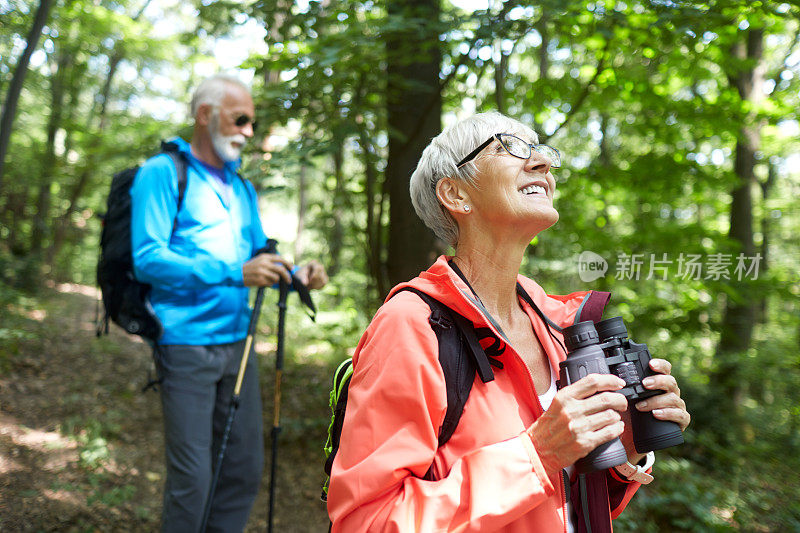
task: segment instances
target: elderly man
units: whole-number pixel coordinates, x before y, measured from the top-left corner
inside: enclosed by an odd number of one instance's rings
[[[248,287],[272,285],[282,278],[290,283],[291,262],[275,254],[253,255],[267,240],[260,221],[254,187],[237,175],[241,151],[253,133],[254,105],[248,88],[235,78],[219,75],[203,80],[190,101],[195,124],[190,144],[179,138],[173,141],[187,168],[185,193],[178,204],[178,174],[171,157],[162,153],[144,163],[132,187],[132,247],[136,278],[151,285],[150,302],[164,327],[164,334],[153,349],[162,382],[161,392],[165,426],[167,471],[162,518],[162,531],[191,532],[199,529],[211,480],[213,458],[217,452],[244,345],[249,318]],[[223,465],[208,520],[208,531],[243,531],[259,487],[263,461],[261,405],[256,357],[250,357]],[[314,260],[295,273],[310,288],[321,288],[327,281],[325,269]]]

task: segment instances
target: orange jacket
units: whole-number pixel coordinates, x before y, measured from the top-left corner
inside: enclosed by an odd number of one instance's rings
[[[327,505],[334,532],[437,532],[446,531],[565,532],[565,501],[563,485],[553,486],[546,474],[526,430],[543,412],[529,370],[510,345],[499,358],[505,368],[494,368],[495,380],[485,384],[477,377],[455,433],[445,445],[438,449],[437,434],[447,408],[444,374],[438,361],[438,339],[427,321],[431,310],[417,295],[406,291],[384,302],[362,337],[354,356],[354,367],[340,447],[333,464]],[[393,289],[409,285],[425,292],[473,321],[476,327],[489,327],[498,338],[503,338],[474,302],[470,289],[449,267],[444,256],[418,277]],[[588,292],[579,292],[564,296],[548,296],[534,281],[519,275],[518,281],[548,318],[560,326],[571,325]],[[565,357],[534,311],[520,300],[553,367]],[[618,516],[639,485],[607,476],[613,517]],[[432,464],[436,481],[421,480]]]

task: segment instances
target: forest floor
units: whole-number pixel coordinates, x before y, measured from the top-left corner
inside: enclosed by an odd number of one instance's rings
[[[141,391],[152,363],[148,347],[137,338],[125,334],[112,324],[109,335],[97,339],[94,332],[96,293],[94,288],[76,285],[61,285],[43,290],[42,295],[11,305],[0,306],[0,453],[0,532],[56,531],[79,532],[157,531],[159,527],[162,489],[164,480],[163,437],[159,393]],[[276,531],[297,532],[327,531],[327,514],[319,497],[323,476],[323,446],[330,415],[327,404],[332,368],[326,361],[310,360],[299,362],[288,356],[284,373],[274,523]],[[264,411],[266,465],[259,494],[246,531],[264,531],[267,525],[273,388],[274,346],[266,341],[275,337],[264,333],[255,346],[261,355],[261,376]]]

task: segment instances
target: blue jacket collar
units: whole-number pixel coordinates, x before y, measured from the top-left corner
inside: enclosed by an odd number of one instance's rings
[[[179,152],[184,154],[191,158],[197,159],[192,155],[191,151],[191,147],[190,143],[179,137],[174,138],[169,141],[175,143],[178,147]],[[237,160],[229,162],[225,162],[224,167],[227,171],[233,174],[236,174],[241,164],[241,159],[237,159]]]

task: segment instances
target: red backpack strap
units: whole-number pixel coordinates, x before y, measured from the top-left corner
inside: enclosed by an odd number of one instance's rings
[[[597,471],[578,476],[578,482],[570,489],[573,489],[572,496],[578,518],[577,533],[612,533],[611,518],[608,487],[606,480],[606,471]]]
[[[605,471],[590,473],[579,477],[578,490],[578,506],[579,512],[578,529],[579,533],[611,533],[611,519],[609,505],[609,496]],[[592,290],[587,295],[576,314],[574,322],[586,321],[599,322],[602,318],[603,312],[610,299],[610,292]]]
[[[597,291],[592,290],[588,293],[575,316],[574,323],[585,321],[599,322],[602,318],[603,312],[611,296],[611,292]]]

